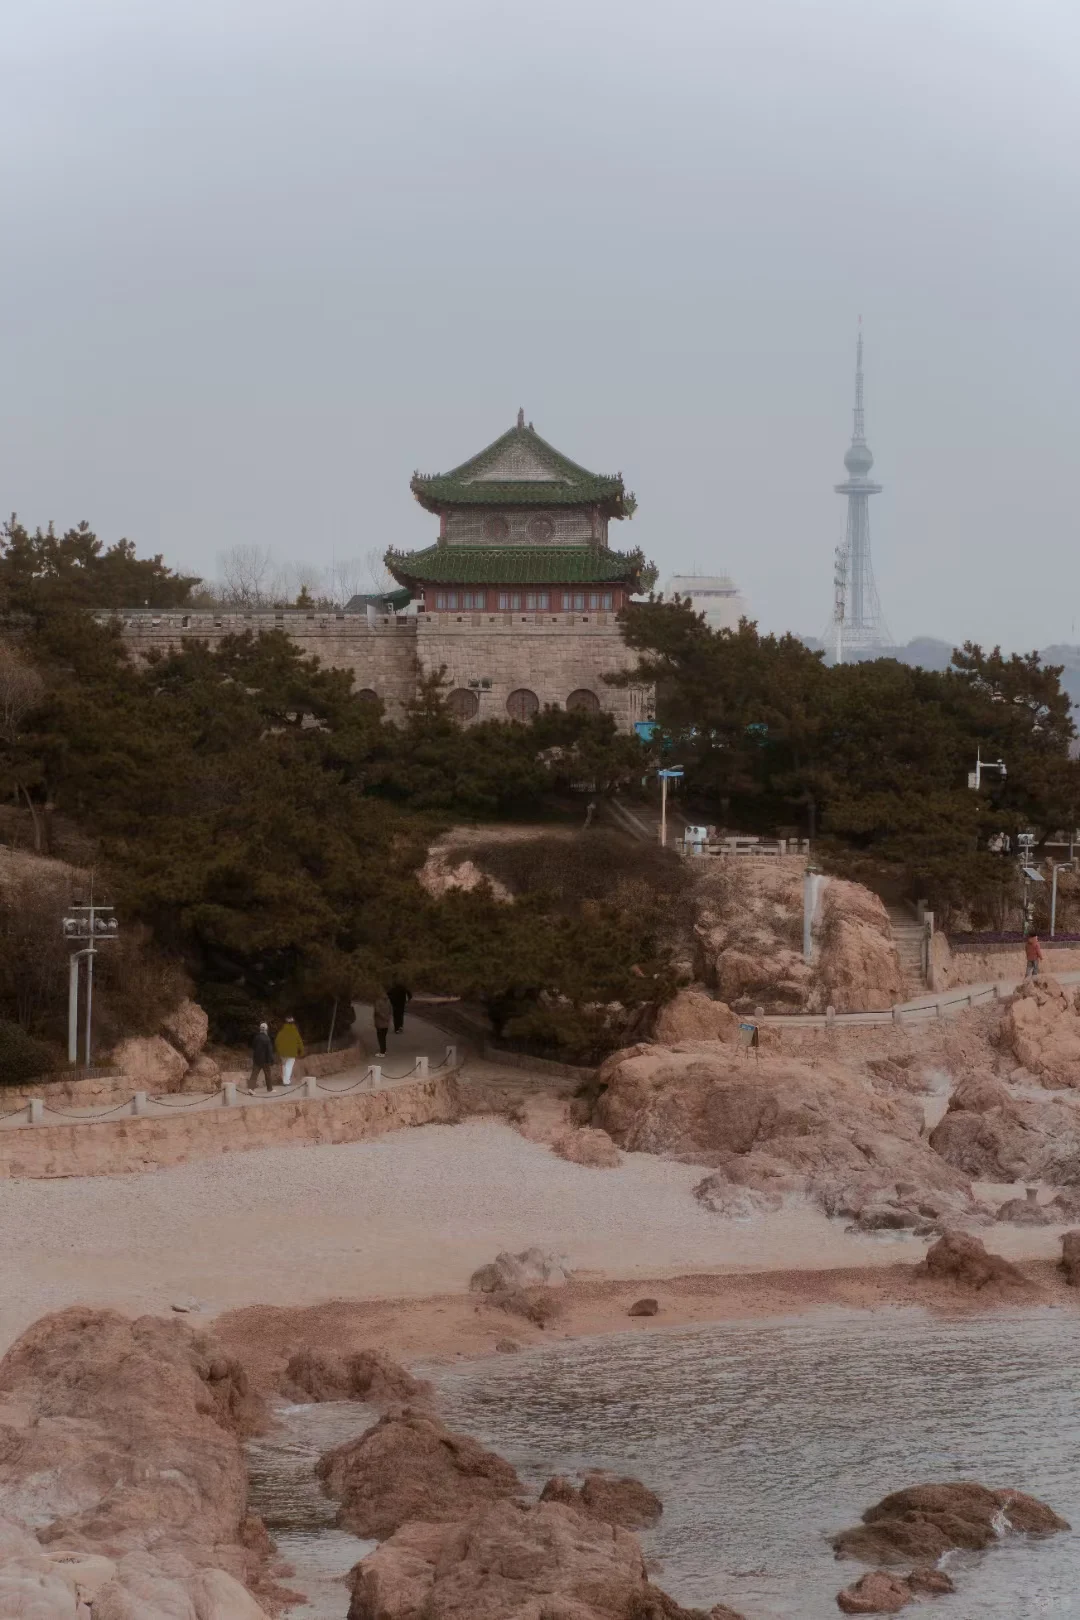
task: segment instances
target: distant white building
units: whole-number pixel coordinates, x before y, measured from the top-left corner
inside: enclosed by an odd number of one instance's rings
[[[729,575],[709,576],[695,573],[671,576],[665,587],[665,596],[669,599],[676,594],[690,600],[695,612],[704,614],[706,623],[711,630],[729,629],[735,631],[741,618],[749,615],[749,606],[746,598],[742,595]]]

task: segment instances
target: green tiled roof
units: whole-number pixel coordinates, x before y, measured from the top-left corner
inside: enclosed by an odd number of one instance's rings
[[[464,584],[539,584],[624,582],[635,585],[641,564],[640,554],[629,555],[593,546],[536,547],[524,546],[488,547],[439,544],[411,553],[387,552],[385,562],[392,575],[403,583]]]
[[[637,502],[624,488],[621,474],[610,476],[594,474],[570,460],[541,438],[519,413],[519,423],[474,457],[444,475],[414,475],[410,486],[417,500],[428,510],[436,513],[453,506],[565,506],[598,505],[606,516],[618,519],[632,515]],[[490,476],[502,464],[509,476]],[[537,476],[530,478],[527,473],[535,469]]]

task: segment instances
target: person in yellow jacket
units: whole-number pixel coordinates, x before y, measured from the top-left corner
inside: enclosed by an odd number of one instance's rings
[[[282,1077],[284,1086],[288,1087],[291,1083],[292,1073],[296,1059],[304,1054],[304,1044],[294,1019],[290,1014],[275,1036],[275,1050],[282,1063]]]

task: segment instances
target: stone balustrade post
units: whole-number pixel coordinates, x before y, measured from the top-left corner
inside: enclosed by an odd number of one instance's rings
[[[372,1091],[382,1086],[382,1070],[381,1065],[369,1065],[366,1078],[370,1079]]]
[[[132,1100],[132,1111],[133,1115],[138,1117],[145,1116],[148,1110],[147,1103],[147,1092],[137,1090],[134,1094]]]
[[[317,1080],[315,1075],[309,1075],[304,1078],[303,1085],[303,1096],[307,1099],[315,1099],[317,1095]]]
[[[901,1012],[899,1004],[895,1004],[892,1009],[892,1021],[896,1024],[900,1024],[902,1020]]]
[[[452,1068],[457,1066],[458,1062],[458,1053],[456,1045],[452,1044],[448,1044],[446,1048],[445,1062],[447,1067]]]
[[[237,1106],[237,1090],[236,1083],[231,1081],[225,1081],[222,1088],[223,1094],[223,1107],[229,1107]]]
[[[828,1004],[825,1015],[827,1027],[831,1028],[835,1023],[836,1011],[834,1006]]]
[[[29,1111],[28,1117],[30,1125],[41,1125],[44,1121],[44,1105],[42,1099],[30,1099],[28,1106]]]
[[[427,1077],[429,1074],[429,1060],[426,1054],[417,1057],[415,1067],[415,1072],[422,1077]]]

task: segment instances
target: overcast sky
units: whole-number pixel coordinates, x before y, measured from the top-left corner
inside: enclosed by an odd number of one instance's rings
[[[1017,647],[1080,639],[1080,546],[1077,542],[1080,8],[1069,0],[233,0],[7,0],[0,19],[0,503],[30,523],[80,520],[208,576],[230,544],[268,543],[279,557],[323,562],[432,540],[436,522],[411,500],[409,475],[452,467],[512,424],[519,404],[554,445],[598,472],[621,470],[641,505],[612,543],[639,544],[667,570],[731,570],[764,627],[820,633],[831,615],[832,550],[843,534],[842,459],[849,437],[856,315],[865,316],[868,437],[885,490],[871,505],[874,558],[884,612],[895,636],[975,637]]]

